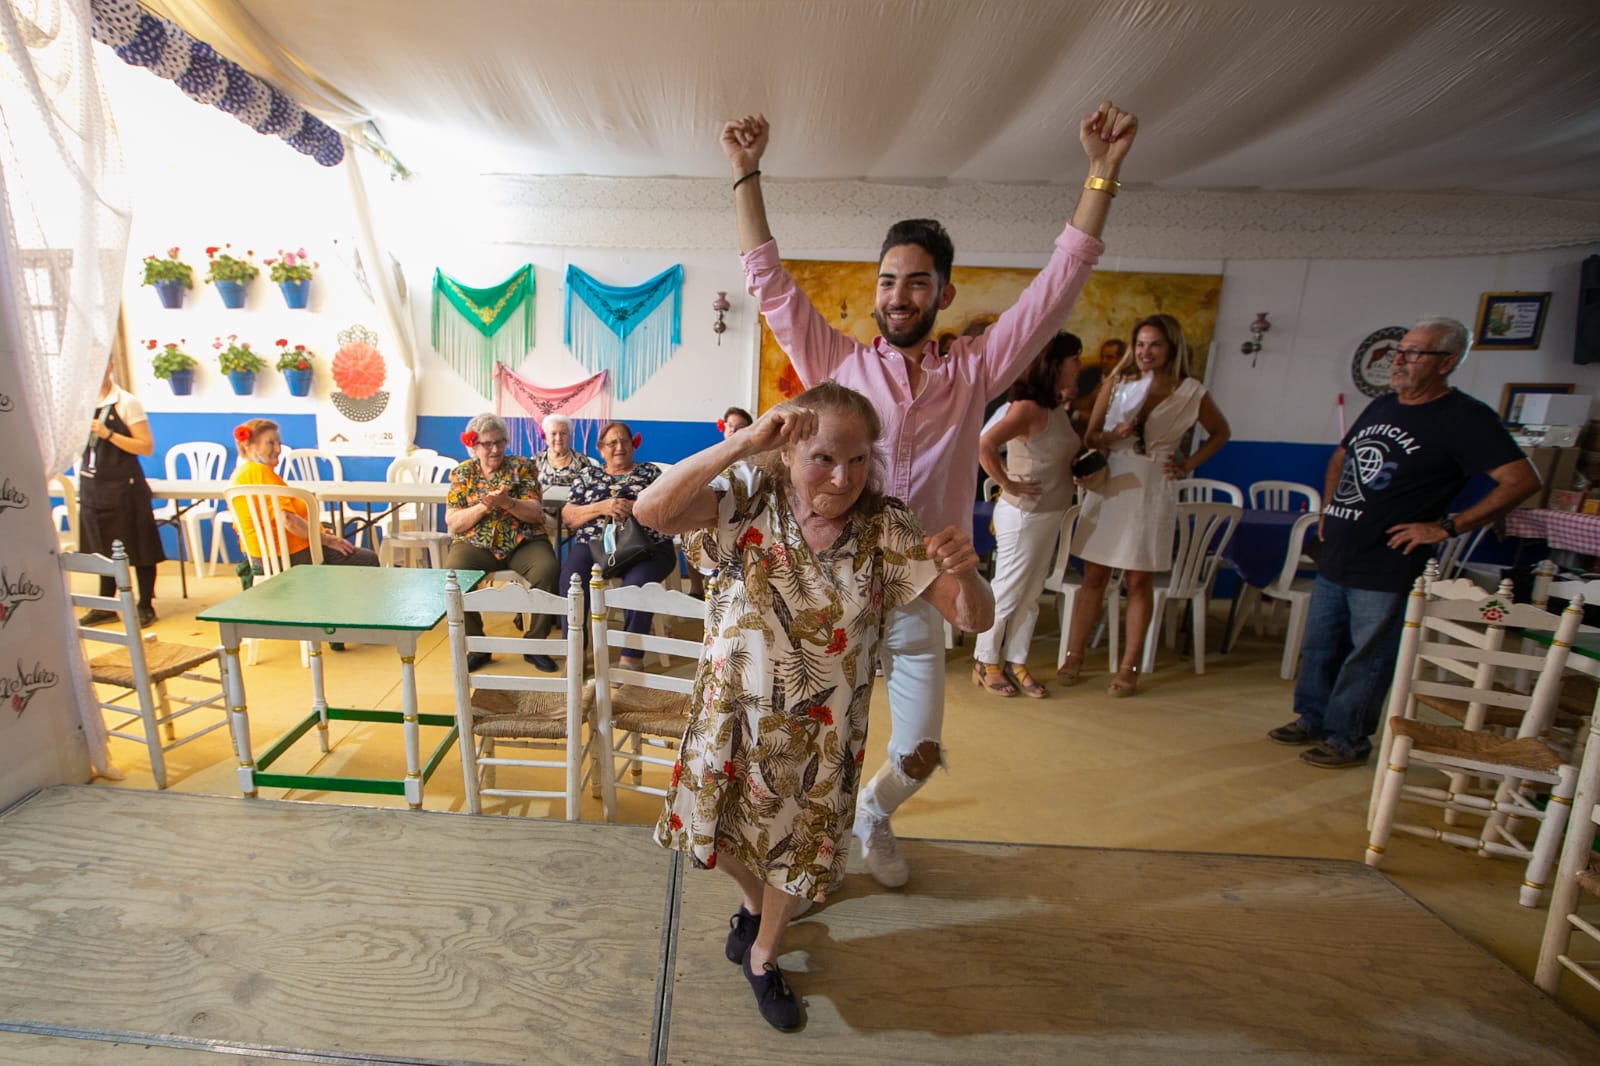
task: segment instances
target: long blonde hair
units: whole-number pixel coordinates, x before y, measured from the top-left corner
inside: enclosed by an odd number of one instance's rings
[[[1147,326],[1160,332],[1173,353],[1166,366],[1166,372],[1176,383],[1190,377],[1189,350],[1181,325],[1173,316],[1162,313],[1156,313],[1141,319],[1133,326],[1127,348],[1106,382],[1108,386],[1119,380],[1140,377],[1135,351],[1139,332]]]

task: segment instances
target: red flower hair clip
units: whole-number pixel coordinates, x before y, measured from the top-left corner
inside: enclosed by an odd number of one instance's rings
[[[715,425],[719,433],[726,433],[726,428],[725,421],[719,418],[716,422]]]
[[[636,449],[640,447],[642,443],[642,435],[636,432],[632,438],[632,446]]]
[[[251,438],[252,434],[248,426],[241,424],[234,429],[233,434],[235,440],[241,444],[247,443]]]
[[[478,442],[478,435],[475,431],[467,430],[460,434],[460,440],[469,449],[475,447]]]

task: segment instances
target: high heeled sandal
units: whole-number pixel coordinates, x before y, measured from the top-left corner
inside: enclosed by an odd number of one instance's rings
[[[1075,656],[1069,651],[1057,671],[1056,676],[1057,682],[1064,686],[1076,685],[1081,679],[1080,677],[1083,661],[1082,655]]]
[[[1136,694],[1138,681],[1139,669],[1135,667],[1121,667],[1112,678],[1107,688],[1108,695],[1118,698],[1123,698]]]
[[[1025,664],[1017,664],[1007,663],[1004,668],[1005,675],[1023,695],[1036,699],[1046,698],[1047,692],[1044,686],[1031,676]]]
[[[1017,693],[1015,686],[1007,678],[999,664],[987,664],[975,660],[973,664],[972,680],[974,684],[985,689],[995,695],[1005,698],[1014,697]]]

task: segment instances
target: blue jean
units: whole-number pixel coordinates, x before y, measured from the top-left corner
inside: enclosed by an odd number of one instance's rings
[[[673,541],[663,541],[656,544],[651,554],[638,561],[617,576],[621,585],[637,586],[662,581],[677,567],[677,549]],[[558,594],[565,595],[574,574],[582,578],[584,617],[589,615],[589,585],[590,569],[593,564],[592,555],[587,543],[570,545],[559,577]],[[639,634],[650,632],[654,614],[646,612],[624,612],[624,628],[627,632]],[[643,654],[631,651],[623,653],[629,657]],[[563,620],[563,635],[567,629]]]
[[[1407,593],[1351,589],[1318,575],[1313,588],[1293,704],[1300,726],[1309,734],[1322,736],[1324,745],[1342,753],[1365,757],[1372,748],[1371,738],[1378,728],[1397,657]]]

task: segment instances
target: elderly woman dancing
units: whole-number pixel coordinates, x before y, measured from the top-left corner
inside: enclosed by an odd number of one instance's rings
[[[1099,491],[1085,492],[1071,552],[1085,561],[1084,583],[1074,602],[1066,657],[1057,676],[1065,685],[1077,682],[1085,649],[1113,568],[1122,568],[1129,593],[1120,666],[1108,685],[1108,694],[1121,698],[1135,693],[1145,636],[1153,613],[1154,572],[1171,569],[1174,543],[1177,493],[1172,481],[1185,478],[1223,446],[1230,437],[1229,424],[1203,385],[1190,375],[1188,349],[1180,324],[1168,314],[1153,314],[1134,324],[1131,346],[1098,393],[1086,436],[1089,446],[1107,450],[1108,478]],[[1207,432],[1207,441],[1186,459],[1177,455],[1180,442],[1197,421]]]
[[[509,438],[506,423],[497,415],[486,413],[472,417],[461,437],[471,456],[451,471],[445,511],[447,530],[454,536],[443,564],[450,569],[514,570],[532,587],[553,593],[558,569],[554,551],[544,530],[545,518],[540,493],[540,480],[534,462],[526,458],[506,454]],[[534,616],[527,621],[527,635],[535,639],[545,637],[554,621],[550,616]],[[466,633],[478,637],[484,633],[481,615],[470,611],[466,616]],[[549,656],[528,655],[524,659],[546,673],[557,669]],[[468,669],[477,670],[493,658],[490,652],[478,652],[468,656]]]
[[[992,623],[993,597],[975,570],[978,561],[969,536],[951,527],[928,538],[909,509],[875,489],[874,446],[882,433],[879,417],[865,396],[833,382],[824,382],[763,415],[755,425],[679,463],[639,497],[636,514],[663,532],[705,528],[701,549],[718,572],[708,582],[707,635],[691,702],[692,714],[655,837],[663,846],[686,852],[697,867],[723,869],[737,881],[744,897],[724,946],[728,960],[741,964],[764,1020],[782,1030],[800,1026],[801,1008],[778,966],[782,933],[801,900],[822,900],[842,878],[860,781],[874,660],[887,612],[921,596],[957,626],[979,632]]]

